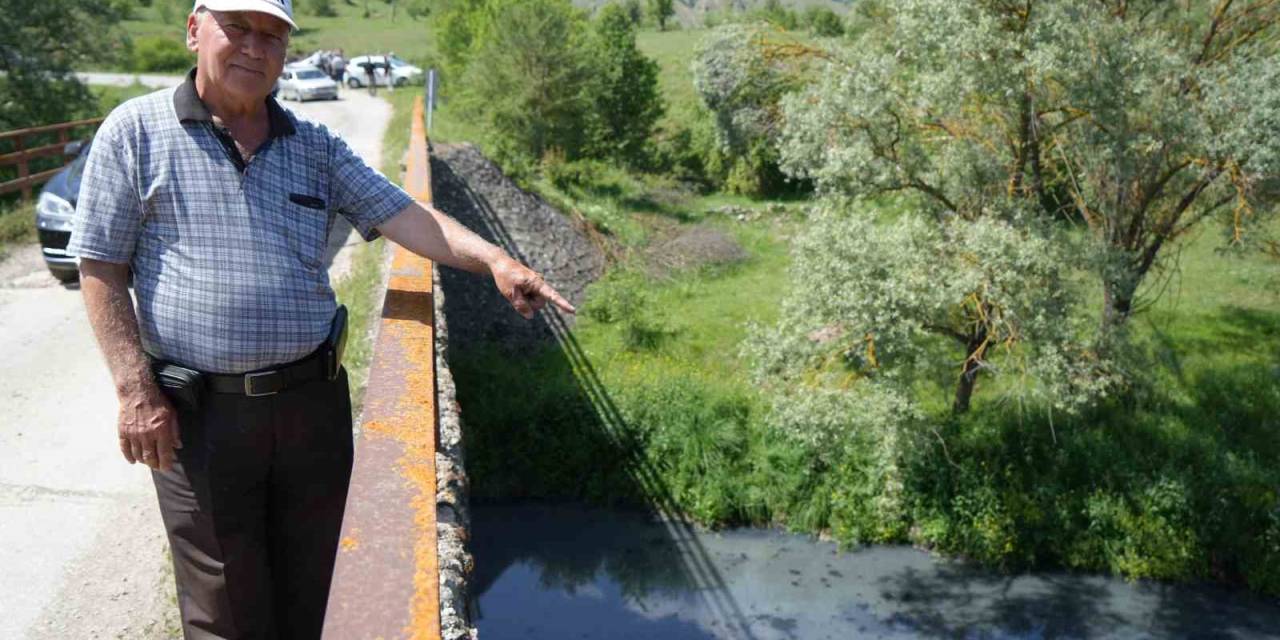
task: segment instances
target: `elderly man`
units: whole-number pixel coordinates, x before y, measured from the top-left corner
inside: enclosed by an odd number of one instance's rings
[[[268,97],[282,69],[293,22],[290,0],[197,0],[187,22],[187,46],[197,54],[197,65],[183,85],[127,102],[109,115],[97,135],[86,167],[70,251],[80,257],[85,306],[117,388],[119,445],[125,460],[150,466],[173,556],[186,638],[316,638],[320,632],[352,461],[352,436],[347,379],[334,359],[341,351],[332,337],[337,307],[322,258],[335,214],[341,214],[368,240],[380,234],[444,265],[491,274],[497,287],[524,316],[530,317],[548,302],[570,313],[574,309],[533,272],[430,206],[418,203],[367,165],[325,127],[297,118]],[[126,286],[131,268],[137,301],[136,312]]]

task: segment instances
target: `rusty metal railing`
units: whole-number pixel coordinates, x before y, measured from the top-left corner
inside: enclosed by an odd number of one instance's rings
[[[323,638],[406,638],[430,640],[440,638],[440,623],[436,518],[436,455],[437,424],[432,263],[397,246],[388,280],[376,345],[367,383],[362,422],[323,633]],[[423,98],[415,101],[404,183],[408,193],[423,202],[431,202],[429,158],[423,119]]]
[[[48,180],[60,171],[70,159],[65,159],[59,167],[37,172],[33,175],[30,171],[30,161],[47,157],[62,156],[67,144],[72,141],[71,130],[79,128],[95,129],[105,118],[96,118],[17,130],[0,133],[0,143],[8,143],[9,151],[0,154],[0,167],[16,166],[17,179],[0,182],[0,194],[16,191],[21,191],[24,198],[31,198],[34,187]],[[36,138],[56,138],[55,142],[29,146]]]

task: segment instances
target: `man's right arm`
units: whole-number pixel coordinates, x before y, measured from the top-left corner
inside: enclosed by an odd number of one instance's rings
[[[181,447],[175,412],[155,382],[147,356],[142,349],[137,320],[128,287],[128,265],[83,258],[80,267],[82,293],[89,319],[112,375],[120,405],[118,419],[119,441],[122,454],[130,464],[141,461],[154,469],[169,470],[172,466],[175,447]]]

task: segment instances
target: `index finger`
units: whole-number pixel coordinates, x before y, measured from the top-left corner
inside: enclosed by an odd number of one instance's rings
[[[565,312],[571,314],[576,314],[576,308],[566,300],[553,288],[544,281],[539,288],[538,293],[552,302],[556,307]]]

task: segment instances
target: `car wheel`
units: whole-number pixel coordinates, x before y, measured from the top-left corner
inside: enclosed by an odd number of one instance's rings
[[[408,84],[408,79],[404,77],[400,77],[395,80],[395,86],[402,87]]]
[[[352,88],[357,88],[361,87],[361,83],[358,79],[354,77],[350,77],[347,82],[348,86]]]
[[[68,268],[62,267],[57,268],[50,266],[49,269],[52,275],[60,282],[64,284],[71,284],[77,282],[79,278],[79,272],[77,268],[73,267]]]

